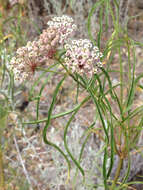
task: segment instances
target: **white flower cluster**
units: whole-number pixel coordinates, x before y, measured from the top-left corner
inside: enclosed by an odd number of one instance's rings
[[[92,76],[97,70],[97,68],[102,66],[100,59],[102,55],[97,47],[92,44],[89,40],[85,39],[74,40],[70,43],[67,42],[67,38],[71,36],[72,33],[76,30],[76,26],[73,22],[72,18],[65,15],[61,17],[56,17],[52,18],[52,20],[48,22],[49,27],[42,33],[37,41],[28,42],[26,46],[19,48],[16,53],[16,56],[11,59],[10,63],[8,63],[8,68],[14,71],[14,76],[16,81],[23,82],[24,80],[32,78],[33,75],[37,67],[45,65],[47,63],[53,63],[55,56],[54,56],[59,46],[59,45],[67,43],[66,45],[65,46],[66,51],[65,56],[64,62],[67,66],[72,72],[76,72],[80,74],[85,74],[88,76]]]
[[[15,80],[21,82],[26,79],[31,77],[33,75],[36,65],[36,64],[38,60],[36,60],[37,58],[38,53],[39,49],[36,41],[32,41],[34,42],[28,42],[26,46],[19,48],[16,52],[16,56],[12,58],[9,64],[8,63],[8,68],[11,70],[13,70]]]
[[[16,56],[12,58],[12,60],[8,64],[8,68],[12,70],[13,70],[14,74],[15,80],[21,83],[21,82],[32,77],[37,67],[43,65],[47,63],[51,63],[51,59],[52,61],[56,52],[56,51],[60,44],[63,44],[68,37],[74,32],[76,28],[76,24],[73,24],[73,20],[71,17],[67,16],[63,16],[61,17],[54,17],[51,22],[50,20],[48,23],[49,27],[45,30],[44,29],[42,33],[37,41],[29,42],[28,42],[26,46],[19,48],[16,53]]]
[[[10,63],[7,65],[10,70],[13,70],[15,80],[20,83],[27,79],[31,79],[34,74],[35,70],[38,66],[41,66],[47,63],[51,63],[53,56],[54,55],[56,46],[58,42],[56,34],[54,35],[52,35],[51,39],[48,37],[47,36],[48,32],[47,31],[45,36],[45,32],[42,33],[39,39],[39,40],[31,42],[29,41],[26,46],[20,47],[22,48],[17,49],[16,54],[16,56],[11,59]],[[50,29],[49,32],[51,33]],[[53,46],[51,44],[52,42]]]
[[[75,72],[81,74],[85,74],[89,77],[90,77],[96,72],[98,67],[102,67],[102,64],[100,60],[103,55],[102,54],[99,50],[97,46],[93,46],[89,39],[80,39],[78,40],[74,40],[64,46],[66,50],[64,62],[67,66],[68,69],[72,71],[70,72]]]
[[[64,15],[60,17],[56,17],[52,18],[52,20],[47,23],[49,27],[49,28],[53,28],[56,29],[59,34],[60,37],[59,42],[61,44],[63,44],[71,34],[73,34],[77,28],[77,27],[74,23],[73,19],[71,17]]]
[[[9,0],[10,5],[12,6],[19,2],[19,0]]]

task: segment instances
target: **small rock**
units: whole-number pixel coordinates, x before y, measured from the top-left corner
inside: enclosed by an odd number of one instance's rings
[[[136,4],[139,9],[143,9],[143,1],[141,0],[136,0]]]
[[[65,190],[65,186],[64,185],[60,185],[60,190]]]
[[[133,21],[130,21],[128,25],[128,28],[133,30],[140,31],[141,31],[141,30],[143,26],[143,22],[141,21],[135,21],[137,22]]]

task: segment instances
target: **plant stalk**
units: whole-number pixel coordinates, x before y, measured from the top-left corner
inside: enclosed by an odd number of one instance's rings
[[[5,190],[4,177],[3,163],[3,158],[1,146],[0,144],[0,188],[1,190]]]
[[[119,160],[117,169],[115,175],[112,185],[110,189],[110,190],[114,190],[115,188],[115,186],[119,177],[121,169],[122,169],[123,162],[123,158],[120,157],[120,160]]]

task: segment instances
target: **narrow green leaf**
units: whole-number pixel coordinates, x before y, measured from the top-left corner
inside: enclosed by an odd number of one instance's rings
[[[89,13],[88,17],[87,26],[88,30],[88,34],[90,39],[93,43],[95,46],[96,44],[96,43],[92,35],[91,30],[91,17],[93,16],[94,12],[97,7],[101,6],[104,1],[105,0],[102,0],[98,1],[94,4]]]
[[[51,142],[47,139],[47,130],[50,124],[52,111],[55,103],[56,101],[56,97],[58,93],[61,86],[65,79],[65,76],[58,84],[55,90],[53,95],[53,99],[50,107],[48,112],[48,116],[45,127],[44,126],[43,133],[43,139],[46,145],[47,144],[52,146],[61,153],[67,162],[68,166],[68,170],[70,171],[71,165],[69,160],[68,159],[68,158],[62,150],[55,144]]]

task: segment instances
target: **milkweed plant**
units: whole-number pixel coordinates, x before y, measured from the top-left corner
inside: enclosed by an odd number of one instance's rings
[[[76,177],[81,174],[83,177],[83,184],[86,177],[86,172],[82,163],[82,158],[85,146],[87,144],[91,134],[98,132],[102,138],[100,138],[103,144],[102,151],[103,155],[102,164],[102,176],[103,182],[102,187],[107,190],[125,189],[132,183],[127,181],[130,174],[132,151],[136,149],[138,152],[140,147],[136,148],[141,133],[143,122],[142,111],[143,113],[143,105],[137,105],[135,97],[137,87],[142,89],[143,87],[139,82],[143,74],[136,75],[136,55],[135,51],[137,46],[142,46],[142,44],[131,39],[127,33],[127,29],[120,26],[119,19],[119,14],[114,14],[111,5],[107,3],[113,22],[113,29],[109,39],[106,40],[105,45],[101,50],[101,44],[102,34],[104,27],[101,18],[100,21],[100,29],[97,35],[96,42],[91,31],[91,19],[96,8],[103,5],[107,1],[98,1],[92,8],[89,14],[87,23],[89,39],[82,39],[74,38],[77,30],[77,27],[72,18],[66,15],[53,17],[47,24],[48,28],[43,31],[35,41],[30,41],[24,46],[17,49],[14,57],[8,62],[6,66],[14,78],[15,83],[21,84],[25,81],[34,82],[34,74],[43,68],[44,72],[48,73],[59,71],[61,78],[57,85],[53,94],[52,101],[48,110],[48,117],[39,121],[37,110],[37,117],[36,121],[23,122],[24,124],[33,123],[33,124],[44,123],[43,136],[44,143],[51,146],[63,156],[67,163],[67,171],[68,180],[70,180],[71,163],[73,162],[77,168],[78,173]],[[80,109],[91,101],[94,107],[95,115],[90,126],[87,127],[85,134],[86,138],[81,147],[78,158],[73,155],[68,143],[68,131],[74,118]],[[53,116],[53,110],[56,106],[57,97],[65,81],[69,76],[77,86],[77,91],[76,100],[79,95],[79,90],[85,91],[87,95],[81,102],[77,102],[74,108],[65,112]],[[70,115],[69,119],[64,128],[63,141],[65,150],[63,151],[56,143],[49,140],[47,134],[50,127],[51,120],[66,115]],[[120,176],[126,159],[128,163],[124,175]],[[115,83],[112,77],[113,74],[119,76],[119,82]],[[114,60],[118,66],[117,69],[113,69],[111,62]],[[126,66],[123,62],[123,56],[126,51],[127,61]],[[115,156],[119,162],[115,165]],[[97,129],[97,120],[100,127]],[[115,3],[116,10],[118,8],[117,3]],[[47,85],[44,83],[43,88]]]

